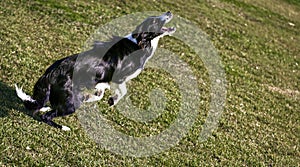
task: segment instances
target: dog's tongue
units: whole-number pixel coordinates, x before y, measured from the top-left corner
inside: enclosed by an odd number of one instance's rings
[[[162,27],[162,29],[160,30],[164,31],[168,31],[168,28],[166,27]]]
[[[175,28],[174,27],[168,28],[166,27],[162,27],[162,29],[160,29],[164,32],[170,32],[175,30]]]

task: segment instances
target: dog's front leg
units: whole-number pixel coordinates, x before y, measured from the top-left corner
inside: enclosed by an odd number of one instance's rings
[[[126,83],[124,82],[120,84],[117,84],[113,83],[114,85],[115,91],[115,95],[111,97],[110,97],[108,102],[110,106],[116,105],[123,96],[124,98],[124,96],[127,92]]]
[[[94,95],[87,95],[86,100],[83,102],[93,102],[101,100],[103,98],[105,90],[108,89],[110,89],[110,85],[107,83],[98,83],[95,87],[96,92],[95,93]]]

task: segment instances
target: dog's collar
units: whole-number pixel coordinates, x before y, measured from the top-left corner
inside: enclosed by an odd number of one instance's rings
[[[128,34],[128,35],[124,37],[130,40],[134,43],[137,44],[137,40],[136,39],[132,37],[132,34]]]

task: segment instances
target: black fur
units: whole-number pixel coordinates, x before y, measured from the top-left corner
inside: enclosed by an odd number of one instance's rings
[[[84,97],[82,94],[82,89],[86,88],[90,89],[94,88],[97,83],[111,83],[121,84],[126,82],[127,77],[131,75],[139,69],[143,69],[146,61],[152,55],[154,51],[151,45],[151,40],[163,34],[167,29],[162,30],[162,26],[165,24],[166,20],[161,19],[161,17],[149,17],[132,32],[132,39],[136,40],[136,42],[124,37],[113,37],[111,41],[107,42],[95,42],[93,46],[90,50],[61,59],[52,64],[39,79],[35,85],[32,100],[23,100],[24,104],[27,109],[37,111],[43,107],[49,100],[51,105],[52,110],[41,116],[42,121],[54,127],[62,129],[62,126],[52,121],[53,118],[60,116],[65,116],[74,113],[77,108],[83,103]],[[108,101],[109,105],[114,105],[114,97],[111,97]],[[171,19],[171,12],[164,13],[164,15]]]

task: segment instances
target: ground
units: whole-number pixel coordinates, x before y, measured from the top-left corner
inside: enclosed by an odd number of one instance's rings
[[[300,162],[299,140],[300,136],[300,106],[299,102],[300,54],[300,4],[298,0],[242,0],[164,1],[99,1],[14,1],[6,0],[0,2],[0,77],[0,150],[1,154],[0,166],[165,166],[298,166]],[[52,128],[31,117],[15,94],[13,84],[18,83],[30,95],[34,84],[47,67],[57,59],[82,51],[83,45],[99,26],[124,15],[137,12],[158,11],[169,11],[192,22],[207,35],[218,52],[226,74],[227,86],[226,104],[217,128],[208,140],[201,142],[198,138],[209,109],[210,96],[209,78],[208,73],[203,63],[188,46],[169,36],[160,41],[159,47],[170,50],[179,55],[182,60],[188,63],[195,75],[201,92],[201,107],[196,111],[199,113],[195,123],[186,136],[173,147],[165,151],[149,157],[134,157],[118,155],[104,148],[89,137],[78,119],[78,114],[56,119],[60,123],[70,126],[72,130],[67,132]],[[149,105],[148,92],[155,87],[166,91],[168,102],[166,113],[149,123],[140,123],[128,119],[114,108],[109,108],[105,101],[97,104],[104,110],[100,112],[110,120],[116,129],[126,134],[139,137],[159,134],[175,120],[180,99],[177,93],[178,87],[168,74],[152,69],[146,69],[141,75],[130,83],[129,93],[134,105],[145,106]]]

